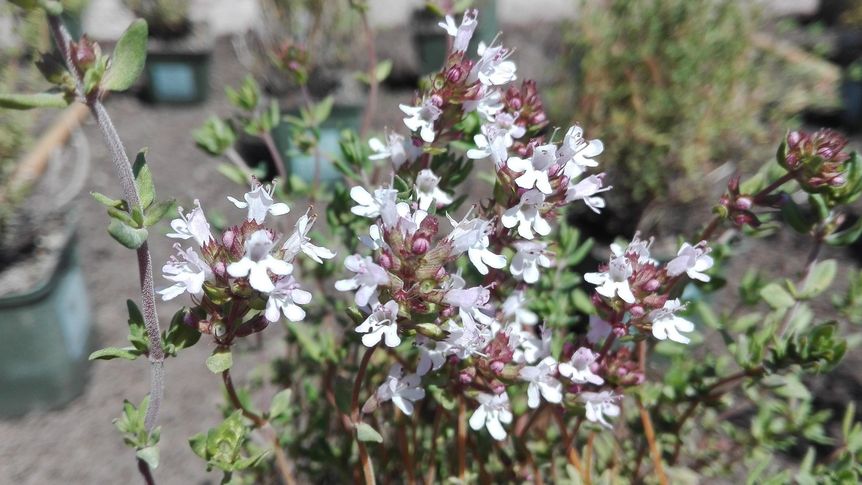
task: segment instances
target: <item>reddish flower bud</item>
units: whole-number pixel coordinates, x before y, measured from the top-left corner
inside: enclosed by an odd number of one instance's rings
[[[229,229],[224,232],[222,238],[223,245],[227,247],[231,247],[233,245],[235,238],[235,233],[234,231]]]
[[[389,270],[392,266],[392,259],[391,255],[387,252],[382,252],[378,258],[378,264],[382,267]]]
[[[503,370],[505,366],[504,362],[498,361],[494,361],[490,363],[490,370],[496,374],[500,374]]]
[[[412,252],[417,255],[425,254],[430,247],[430,243],[428,239],[424,238],[417,238],[413,240],[412,248]]]
[[[752,206],[753,202],[751,198],[746,196],[742,196],[737,199],[734,204],[734,208],[741,210],[749,210]]]
[[[653,292],[657,290],[658,290],[661,285],[661,283],[656,279],[649,279],[644,286],[644,290],[648,292]]]

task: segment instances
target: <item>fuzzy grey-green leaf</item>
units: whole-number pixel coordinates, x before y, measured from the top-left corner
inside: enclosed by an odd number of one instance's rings
[[[89,355],[89,360],[111,360],[117,358],[128,360],[135,360],[141,353],[133,347],[120,348],[114,347],[108,347],[95,351]]]
[[[63,93],[39,93],[27,94],[5,93],[0,93],[0,108],[23,110],[38,108],[64,108],[70,104]]]
[[[140,459],[147,463],[152,469],[156,469],[159,464],[159,449],[155,446],[150,446],[145,448],[144,448],[137,451],[136,456]]]
[[[143,70],[146,61],[148,29],[146,21],[138,19],[129,26],[118,41],[113,54],[110,68],[103,82],[103,88],[112,91],[124,91],[133,85]]]
[[[143,228],[134,228],[123,222],[116,219],[112,219],[108,227],[109,234],[117,241],[124,246],[130,249],[137,249],[143,245],[148,236],[148,231]]]
[[[364,442],[372,442],[381,443],[383,442],[383,438],[374,428],[369,425],[361,422],[356,425],[357,439]]]
[[[210,371],[217,374],[225,371],[231,368],[232,364],[232,355],[229,349],[216,349],[211,356],[207,358],[206,363],[207,366]]]

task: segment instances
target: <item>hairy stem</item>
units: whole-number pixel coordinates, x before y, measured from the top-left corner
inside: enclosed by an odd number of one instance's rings
[[[265,132],[260,135],[270,154],[273,159],[279,177],[282,183],[286,183],[288,178],[285,163],[278,149],[270,132]]]
[[[72,40],[60,17],[56,15],[48,15],[48,22],[53,37],[64,58],[67,70],[74,77],[78,94],[87,104],[98,125],[111,156],[114,167],[121,184],[124,196],[130,207],[140,207],[140,198],[135,184],[132,166],[121,139],[97,93],[89,96],[84,91],[82,78],[73,61],[70,46]],[[149,433],[155,428],[163,394],[164,384],[164,353],[161,341],[161,333],[157,314],[153,280],[152,259],[146,241],[137,251],[143,317],[149,344],[148,356],[151,368],[151,377],[149,405],[145,417],[145,428]],[[148,484],[154,482],[146,462],[139,461],[138,467]]]
[[[369,89],[369,93],[364,112],[359,134],[360,139],[364,139],[369,129],[376,110],[379,82],[377,78],[377,68],[378,62],[375,43],[375,37],[374,32],[370,25],[367,13],[363,10],[360,10],[363,30],[365,35],[369,64],[368,69]]]

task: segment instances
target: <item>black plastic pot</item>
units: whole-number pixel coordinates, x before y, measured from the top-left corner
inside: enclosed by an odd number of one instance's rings
[[[210,66],[214,44],[214,39],[206,26],[198,25],[193,28],[187,36],[174,39],[155,39],[149,44],[145,73],[146,87],[145,96],[150,102],[159,103],[186,104],[202,103],[209,97]]]

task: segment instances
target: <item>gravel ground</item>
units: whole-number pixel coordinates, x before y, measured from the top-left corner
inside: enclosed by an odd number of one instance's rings
[[[143,362],[95,362],[90,368],[87,385],[82,395],[61,409],[30,414],[19,419],[0,421],[0,484],[65,484],[137,483],[139,479],[133,458],[110,421],[119,414],[124,397],[137,402],[148,392],[148,366]],[[174,197],[187,208],[193,198],[200,198],[208,212],[236,215],[224,195],[242,193],[239,188],[211,169],[214,161],[196,149],[189,133],[212,114],[224,115],[231,111],[220,92],[224,86],[237,83],[245,74],[226,42],[220,43],[214,60],[212,80],[213,96],[205,105],[185,107],[148,106],[132,96],[118,95],[109,100],[108,108],[130,153],[147,146],[158,193]],[[206,369],[203,363],[211,348],[204,338],[200,344],[166,363],[167,383],[160,421],[164,431],[160,443],[162,463],[156,475],[159,483],[174,484],[217,483],[221,477],[217,472],[208,473],[186,443],[189,436],[205,430],[220,420],[219,404],[223,402],[220,380]],[[105,232],[107,219],[99,204],[82,195],[82,260],[90,293],[98,346],[124,345],[126,333],[124,299],[139,293],[133,253],[117,245]],[[781,267],[797,268],[804,259],[805,248],[796,248],[797,240],[780,238],[793,251],[779,254],[773,250],[776,239],[746,250],[750,257],[738,259],[739,272],[753,259],[776,271]],[[85,128],[93,149],[93,172],[87,188],[115,196],[119,194],[108,157],[95,126],[89,123]],[[262,347],[242,353],[236,365],[238,381],[257,363],[263,363],[282,351],[282,328],[267,329]],[[516,54],[516,60],[525,62],[523,72],[549,73],[539,65],[548,55],[540,51],[542,43],[518,42],[523,34],[516,33],[508,38],[515,45],[527,46]],[[412,93],[383,91],[375,126],[398,126],[397,102],[407,102]],[[840,375],[851,396],[859,394],[858,356],[851,356]],[[172,242],[155,233],[150,245],[156,267],[170,255]],[[159,309],[162,323],[167,321],[179,304],[162,304]],[[261,404],[267,398],[266,391],[260,397]]]

